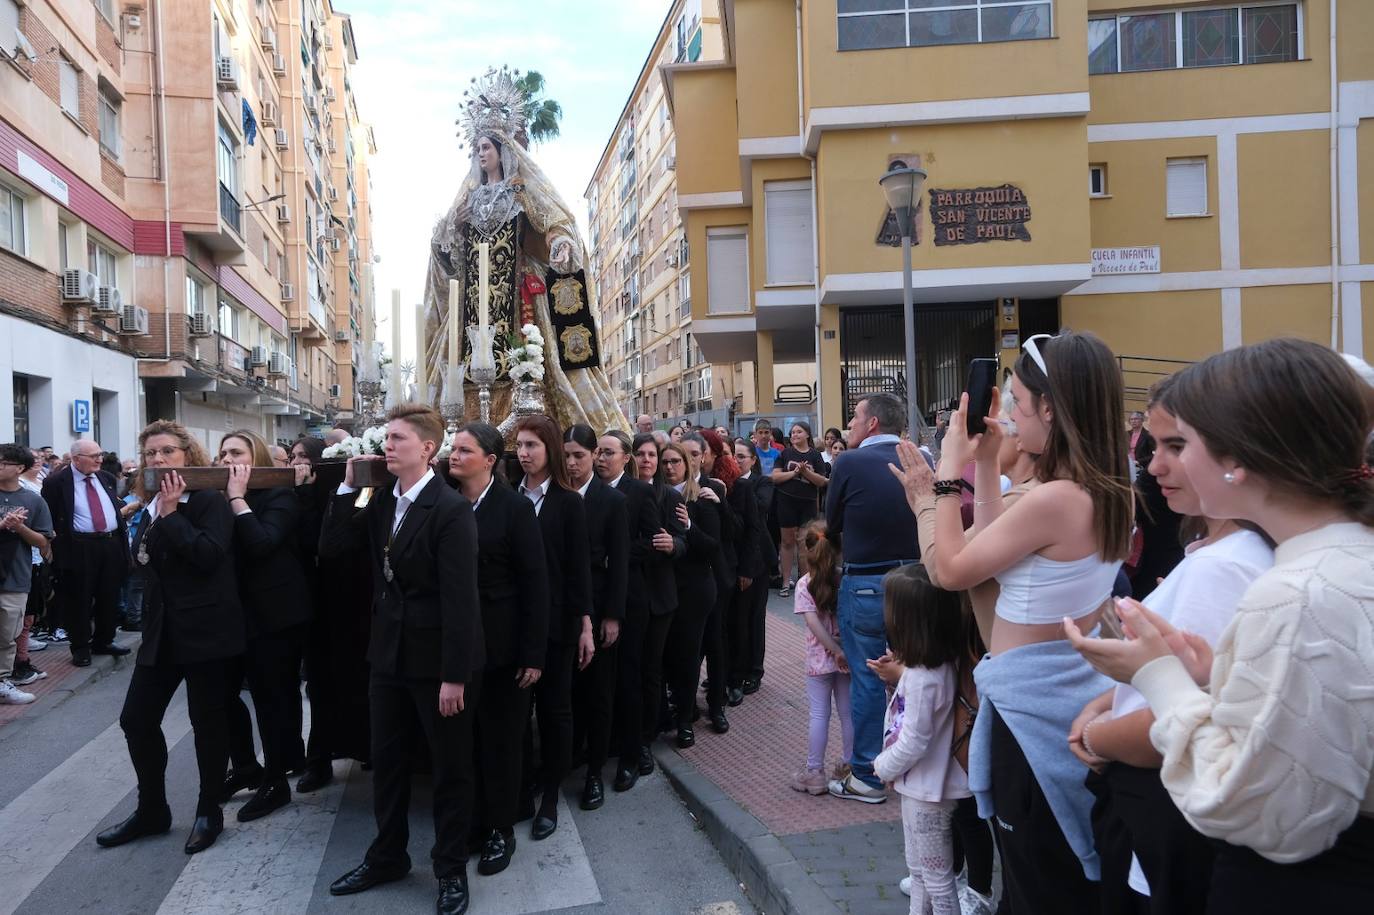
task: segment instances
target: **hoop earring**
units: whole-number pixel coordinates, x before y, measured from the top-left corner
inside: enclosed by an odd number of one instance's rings
[[[1236,477],[1233,472],[1227,471],[1222,476],[1223,480],[1228,484],[1234,484],[1236,481]]]

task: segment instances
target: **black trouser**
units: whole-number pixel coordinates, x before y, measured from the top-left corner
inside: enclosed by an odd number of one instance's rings
[[[524,739],[534,688],[518,688],[516,665],[484,670],[482,703],[477,708],[475,725],[476,761],[476,811],[474,820],[483,839],[493,828],[508,834],[513,830],[522,784]]]
[[[573,746],[586,745],[586,772],[588,776],[600,774],[610,750],[619,650],[619,639],[609,647],[600,644],[600,626],[597,630],[598,645],[592,661],[586,669],[575,673],[573,683]]]
[[[733,595],[738,592],[737,587],[724,588],[718,585],[718,596],[705,622],[702,644],[702,654],[706,662],[709,687],[707,694],[708,708],[713,711],[725,708],[728,674],[726,628]]]
[[[310,625],[304,647],[304,662],[306,677],[306,694],[310,704],[311,717],[306,759],[309,765],[328,766],[333,758],[340,757],[366,760],[370,758],[370,717],[367,685],[368,665],[363,657],[353,657],[341,647],[341,640],[348,635],[344,621],[320,613]]]
[[[1102,902],[1104,915],[1147,911],[1168,915],[1200,915],[1205,911],[1215,855],[1210,841],[1195,830],[1182,815],[1161,782],[1159,770],[1135,767],[1113,762],[1100,774],[1090,772],[1086,784],[1096,797],[1092,817],[1094,837],[1102,863]],[[1126,886],[1133,851],[1151,887],[1148,899]]]
[[[526,784],[537,782],[543,792],[542,805],[549,810],[555,804],[561,783],[571,768],[572,746],[572,674],[575,666],[577,649],[576,643],[570,644],[549,642],[545,666],[539,681],[535,684],[534,707],[538,725],[540,760],[537,776],[534,771],[531,733],[526,742],[525,769],[530,776]]]
[[[1099,887],[1084,876],[1081,863],[1069,844],[1014,735],[989,702],[984,704],[979,714],[993,714],[991,744],[991,781],[995,812],[994,827],[999,830],[1003,870],[1004,895],[1015,915],[1071,915],[1077,913],[1096,915],[1099,909]]]
[[[1374,908],[1374,817],[1361,815],[1337,839],[1333,847],[1311,859],[1293,864],[1277,864],[1262,857],[1253,850],[1217,841],[1212,881],[1206,909],[1208,915],[1286,915],[1290,913],[1367,912]]]
[[[707,623],[715,604],[715,581],[707,575],[704,586],[679,591],[679,605],[672,621],[667,652],[667,681],[672,691],[678,727],[690,726],[695,709],[696,694],[699,683],[703,641]]]
[[[278,632],[261,634],[249,639],[245,653],[229,670],[227,711],[231,761],[235,769],[251,768],[256,764],[250,715],[240,693],[245,674],[253,699],[263,751],[266,780],[281,779],[304,758],[301,730],[300,668],[304,639],[308,624],[301,624]]]
[[[436,839],[431,854],[436,878],[464,875],[473,800],[473,755],[472,734],[476,708],[480,707],[480,679],[466,684],[463,711],[447,718],[439,714],[439,679],[412,679],[373,672],[370,681],[374,810],[378,833],[366,854],[366,861],[383,869],[409,867],[408,845],[408,812],[411,790],[411,751],[422,735],[431,751],[433,791],[432,805]]]
[[[957,875],[962,863],[968,867],[967,880],[969,887],[985,896],[990,897],[992,893],[993,855],[993,838],[989,823],[978,815],[976,798],[968,797],[958,801],[952,815],[954,862],[954,870]]]
[[[642,745],[643,709],[643,669],[646,638],[650,621],[648,604],[633,606],[627,603],[626,616],[621,625],[620,636],[615,647],[617,655],[615,696],[613,718],[616,731],[614,739],[621,759],[621,766],[633,768],[637,763],[638,753]]]
[[[650,616],[644,640],[642,660],[641,703],[641,746],[650,746],[658,735],[668,638],[678,611]]]
[[[138,810],[150,814],[159,814],[167,806],[165,784],[167,745],[161,726],[167,708],[181,683],[185,681],[200,783],[196,814],[201,817],[217,811],[229,754],[225,710],[227,693],[224,687],[229,661],[218,660],[191,664],[135,665],[119,720],[126,739],[138,786]]]
[[[118,532],[103,537],[75,534],[63,545],[65,554],[63,565],[57,573],[56,591],[63,628],[67,631],[72,652],[89,650],[92,645],[103,646],[111,644],[115,636],[121,588],[128,572],[127,552]]]
[[[729,686],[741,687],[745,679],[762,678],[765,641],[766,606],[768,595],[768,582],[765,576],[753,580],[749,588],[742,592],[735,590],[732,595],[732,609],[728,619],[730,666]]]

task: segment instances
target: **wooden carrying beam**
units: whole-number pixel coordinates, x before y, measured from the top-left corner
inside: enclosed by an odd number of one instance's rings
[[[162,477],[171,472],[179,473],[186,483],[188,491],[207,490],[225,490],[228,479],[228,468],[223,466],[212,467],[144,468],[143,479],[145,490],[151,494],[159,490]],[[253,467],[247,484],[249,489],[265,489],[281,487],[293,487],[295,483],[295,468],[263,467]]]

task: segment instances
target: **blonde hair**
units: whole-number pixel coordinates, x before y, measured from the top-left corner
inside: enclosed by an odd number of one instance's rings
[[[695,502],[700,496],[700,485],[696,478],[692,475],[690,458],[680,443],[671,442],[662,448],[659,456],[660,464],[665,453],[671,451],[677,454],[683,462],[684,483],[682,493],[685,502]]]
[[[268,444],[259,434],[247,429],[240,429],[229,432],[222,436],[219,447],[222,453],[225,441],[231,438],[239,438],[248,444],[252,457],[253,467],[268,467],[274,464]]]
[[[210,457],[201,442],[193,437],[184,426],[177,422],[168,420],[157,420],[148,424],[140,433],[138,441],[139,464],[134,483],[134,490],[141,500],[147,502],[153,494],[146,490],[143,482],[146,463],[143,454],[148,439],[155,436],[163,435],[175,438],[185,454],[185,467],[205,467],[211,465]]]

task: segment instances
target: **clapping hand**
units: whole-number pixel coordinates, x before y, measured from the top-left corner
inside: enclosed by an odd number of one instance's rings
[[[1072,620],[1065,618],[1063,624],[1067,639],[1096,670],[1119,682],[1128,683],[1139,670],[1152,660],[1172,653],[1178,656],[1195,682],[1204,687],[1209,682],[1213,654],[1210,645],[1199,636],[1177,630],[1161,617],[1134,600],[1118,599],[1117,608],[1127,637],[1123,639],[1105,639],[1085,637]]]
[[[900,679],[904,667],[895,658],[889,650],[877,659],[870,659],[865,662],[867,667],[877,675],[886,685],[895,685]]]
[[[933,495],[934,475],[918,446],[912,441],[904,440],[898,442],[896,447],[901,469],[889,463],[888,467],[895,477],[901,482],[909,505],[914,513],[918,513],[921,502]]]
[[[24,508],[16,508],[0,518],[0,530],[9,532],[14,531],[25,524],[28,516],[28,510]]]

